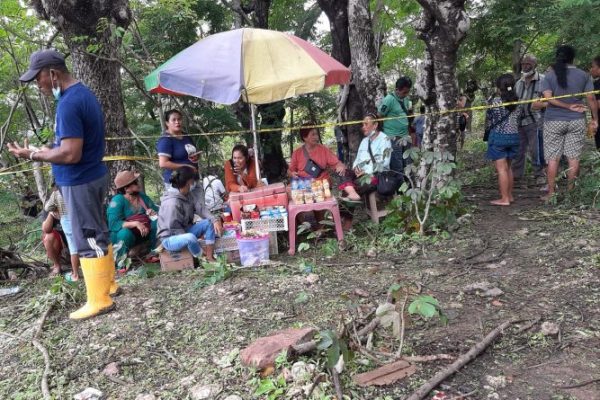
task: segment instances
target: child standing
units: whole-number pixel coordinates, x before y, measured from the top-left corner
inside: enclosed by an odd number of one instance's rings
[[[517,101],[518,97],[514,91],[515,83],[514,77],[510,74],[503,74],[496,81],[497,94],[490,102],[495,107],[488,110],[486,114],[486,133],[488,140],[487,158],[493,161],[498,175],[500,199],[491,201],[491,205],[508,206],[514,201],[512,192],[514,180],[511,165],[512,160],[517,156],[520,142],[518,130],[518,122],[523,108],[517,105],[502,105],[506,103]]]

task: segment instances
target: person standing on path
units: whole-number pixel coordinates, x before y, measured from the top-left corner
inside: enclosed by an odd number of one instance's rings
[[[593,79],[594,90],[600,90],[600,56],[596,56],[592,61],[592,65],[590,71],[590,73]],[[596,149],[600,151],[600,125],[596,129],[594,137],[595,141]],[[600,110],[600,93],[595,94],[598,106]]]
[[[403,155],[406,150],[410,148],[412,144],[416,144],[416,135],[410,132],[410,122],[408,116],[412,114],[412,103],[408,97],[412,84],[412,80],[408,77],[401,77],[396,81],[395,92],[387,95],[378,108],[378,115],[382,118],[395,118],[383,121],[383,132],[391,139],[392,145],[392,149],[390,165],[391,170],[400,173],[404,176],[404,169],[412,161],[409,159],[404,159]]]
[[[548,166],[548,193],[541,199],[547,201],[554,195],[556,178],[560,160],[563,154],[567,157],[569,167],[567,172],[568,182],[568,190],[572,189],[579,172],[579,159],[583,150],[587,130],[585,113],[587,109],[580,97],[569,97],[561,99],[550,99],[544,118],[544,153]],[[573,64],[575,57],[575,49],[567,45],[560,45],[556,51],[556,60],[551,69],[546,74],[541,86],[544,97],[549,98],[556,96],[575,94],[593,90],[593,83],[589,74],[577,68]],[[591,129],[598,129],[598,105],[594,94],[586,95],[588,105],[592,115]]]
[[[545,184],[544,169],[539,152],[540,148],[538,141],[538,132],[543,128],[543,110],[547,104],[543,102],[526,103],[521,106],[524,111],[519,123],[519,131],[520,143],[519,152],[512,165],[513,174],[516,181],[524,178],[524,174],[527,156],[528,152],[530,157],[536,184]],[[544,75],[536,72],[537,62],[537,58],[531,54],[526,54],[521,61],[522,76],[516,83],[515,90],[519,100],[530,100],[542,97],[541,86]]]
[[[510,103],[518,100],[515,91],[515,81],[512,74],[503,74],[496,81],[497,94],[491,101],[493,108],[487,109],[485,127],[488,138],[487,158],[493,161],[497,172],[499,190],[501,198],[490,202],[494,206],[508,206],[514,201],[513,194],[514,179],[511,167],[511,163],[518,153],[520,144],[518,122],[523,114],[523,109],[514,104],[504,106],[503,103]]]
[[[110,294],[116,294],[118,287],[115,281],[115,267],[108,230],[103,211],[103,205],[107,192],[109,180],[108,170],[103,161],[105,146],[104,118],[101,106],[93,92],[71,76],[66,66],[63,55],[53,50],[42,50],[32,53],[28,71],[20,77],[20,82],[30,82],[35,79],[39,89],[45,96],[53,96],[57,102],[55,121],[55,139],[52,147],[39,150],[29,149],[27,143],[22,147],[16,142],[8,145],[10,152],[17,157],[37,161],[51,163],[53,175],[66,203],[67,211],[71,219],[73,238],[78,252],[85,281],[87,300],[85,305],[68,316],[72,319],[82,320],[113,310],[114,304]]]

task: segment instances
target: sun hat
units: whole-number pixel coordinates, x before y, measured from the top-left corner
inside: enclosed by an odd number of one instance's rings
[[[127,186],[139,178],[140,174],[141,173],[136,173],[130,170],[126,170],[122,171],[119,171],[116,176],[114,180],[114,182],[116,189],[120,189],[126,186]]]

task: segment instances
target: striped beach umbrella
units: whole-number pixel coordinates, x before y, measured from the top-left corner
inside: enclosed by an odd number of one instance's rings
[[[151,73],[145,79],[146,90],[152,93],[193,96],[221,104],[232,104],[241,99],[250,104],[251,118],[255,154],[258,154],[255,109],[254,105],[271,103],[304,94],[316,92],[333,85],[349,83],[351,73],[349,69],[315,46],[293,35],[282,32],[251,28],[244,28],[211,35],[201,40],[177,54]],[[255,157],[256,170],[260,179],[260,171],[257,157]]]

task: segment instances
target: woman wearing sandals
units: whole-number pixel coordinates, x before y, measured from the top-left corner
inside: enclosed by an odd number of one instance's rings
[[[505,103],[517,101],[518,98],[514,90],[515,80],[511,74],[503,74],[496,81],[497,94],[491,101],[493,108],[487,109],[485,126],[488,139],[487,158],[493,161],[498,175],[500,198],[489,202],[493,205],[502,206],[508,206],[514,201],[513,192],[514,179],[511,167],[511,162],[518,154],[520,142],[518,127],[519,119],[522,113],[522,108],[517,105],[502,105]]]

